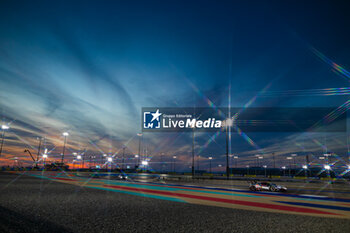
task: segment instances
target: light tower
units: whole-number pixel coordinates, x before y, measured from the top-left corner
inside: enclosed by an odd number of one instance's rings
[[[5,130],[8,130],[10,127],[7,125],[3,125],[1,126],[2,132],[2,139],[0,149],[0,158],[1,156],[3,147],[5,134]]]
[[[62,155],[61,161],[62,165],[64,161],[64,157],[66,142],[67,138],[69,135],[69,133],[68,132],[64,132],[62,135],[64,136],[64,143]]]

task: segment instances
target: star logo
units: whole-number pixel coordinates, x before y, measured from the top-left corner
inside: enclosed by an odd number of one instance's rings
[[[159,109],[158,109],[154,112],[144,112],[143,115],[143,128],[148,129],[157,129],[161,128],[161,117],[162,113],[159,112]]]
[[[155,120],[159,121],[159,116],[163,115],[161,114],[163,113],[159,113],[159,109],[156,109],[158,110],[154,113],[152,113],[153,118],[152,118],[151,122],[153,122]]]

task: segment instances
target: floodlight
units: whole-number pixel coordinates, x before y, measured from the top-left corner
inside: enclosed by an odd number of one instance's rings
[[[4,130],[6,130],[10,128],[8,125],[3,125],[0,127]]]

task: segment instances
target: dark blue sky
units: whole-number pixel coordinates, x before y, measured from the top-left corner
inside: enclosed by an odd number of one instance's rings
[[[139,131],[141,106],[198,106],[207,107],[207,98],[218,106],[227,106],[229,87],[231,83],[231,105],[237,107],[242,107],[265,88],[265,95],[258,96],[251,106],[340,106],[348,100],[348,95],[325,95],[327,88],[349,87],[350,77],[337,71],[322,58],[326,57],[346,70],[350,69],[349,51],[350,29],[349,3],[341,1],[206,1],[1,1],[0,6],[0,112],[4,122],[13,121],[11,145],[22,148],[25,143],[18,138],[25,135],[27,143],[35,145],[33,139],[38,134],[51,138],[51,143],[60,147],[61,140],[57,135],[66,130],[71,131],[71,150],[81,149],[92,139],[102,151],[114,152],[128,142],[131,154],[136,153],[137,141],[133,136]],[[189,160],[188,135],[183,136],[171,145],[161,141],[171,142],[176,135],[144,135],[154,158],[160,153],[178,154],[184,161]],[[253,155],[257,150],[238,135],[233,135],[232,153],[239,153],[243,156]],[[257,143],[269,153],[276,149],[276,135],[250,134],[251,139]],[[216,142],[201,151],[201,156],[212,154],[220,161],[224,145],[224,137],[218,137]],[[327,145],[344,154],[345,143],[340,142]],[[300,152],[300,147],[290,145],[289,149],[282,148],[280,153]],[[202,135],[198,138],[199,144],[204,144],[211,135]],[[310,142],[310,152],[323,151]],[[301,90],[301,95],[291,94],[290,90]],[[5,151],[10,157],[17,153]],[[294,139],[295,135],[283,135]],[[97,150],[93,145],[91,151]]]

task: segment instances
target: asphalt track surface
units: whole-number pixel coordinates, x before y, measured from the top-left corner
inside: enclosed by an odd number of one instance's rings
[[[136,195],[123,193],[115,190],[93,188],[78,184],[74,176],[72,180],[57,180],[49,178],[39,178],[27,175],[0,173],[0,232],[349,232],[350,226],[350,218],[328,217],[317,217],[300,214],[286,214],[278,212],[269,212],[212,206],[205,204],[192,204],[185,202],[152,198],[146,195]],[[90,185],[105,183],[104,180],[89,180]],[[115,186],[117,184],[113,181],[106,185]],[[347,213],[344,210],[340,211],[335,213]],[[161,189],[156,185],[156,190]]]

